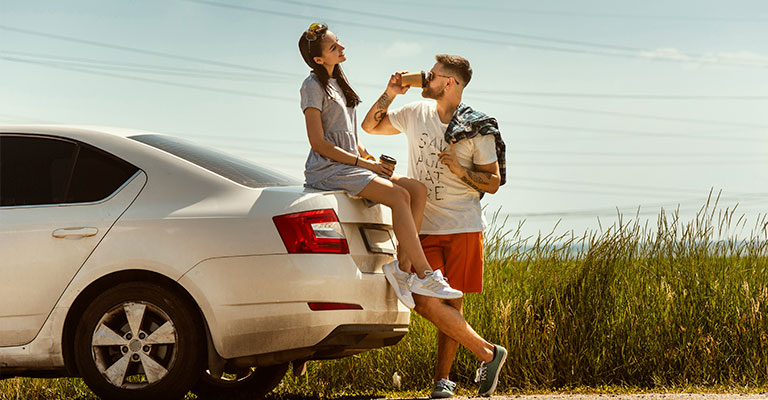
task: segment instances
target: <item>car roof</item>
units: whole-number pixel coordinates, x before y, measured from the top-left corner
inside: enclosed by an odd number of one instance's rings
[[[70,137],[74,139],[86,139],[92,137],[95,133],[100,135],[107,134],[126,138],[142,134],[158,134],[151,131],[108,126],[88,125],[71,125],[25,124],[20,124],[16,125],[0,125],[0,132],[8,133],[46,134]]]

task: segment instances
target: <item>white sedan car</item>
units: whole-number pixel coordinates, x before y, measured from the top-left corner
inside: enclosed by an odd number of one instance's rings
[[[110,399],[178,398],[191,389],[203,397],[267,393],[279,383],[291,362],[299,371],[307,360],[337,358],[396,343],[406,334],[410,311],[400,305],[381,272],[381,265],[392,260],[395,249],[389,209],[337,192],[308,191],[296,181],[255,164],[172,136],[107,128],[48,126],[0,126],[0,379],[15,376],[81,376],[97,395]]]

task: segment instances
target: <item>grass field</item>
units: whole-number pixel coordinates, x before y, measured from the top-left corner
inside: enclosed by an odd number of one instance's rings
[[[676,214],[661,213],[655,226],[641,225],[634,219],[579,236],[524,238],[497,220],[486,234],[485,293],[465,296],[465,317],[480,335],[509,349],[509,355],[498,390],[519,392],[584,388],[623,388],[641,390],[660,388],[737,388],[746,392],[753,388],[765,388],[768,383],[768,241],[768,222],[764,216],[748,225],[733,209],[720,210],[707,204],[692,221],[682,222]],[[310,362],[307,375],[298,378],[288,375],[277,389],[277,396],[306,395],[335,396],[360,393],[389,393],[396,390],[425,392],[430,385],[435,357],[435,329],[430,323],[413,313],[409,334],[398,345],[339,360]],[[40,380],[18,379],[0,381],[0,399],[90,398],[90,393],[78,379]],[[477,363],[472,354],[461,347],[451,376],[468,393],[477,386],[472,382]],[[397,372],[402,378],[400,388],[393,387],[392,375]]]

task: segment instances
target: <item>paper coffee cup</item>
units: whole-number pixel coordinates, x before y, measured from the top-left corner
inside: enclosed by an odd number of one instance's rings
[[[401,75],[401,86],[419,87],[423,87],[426,82],[426,74],[423,70],[419,72],[408,73]]]

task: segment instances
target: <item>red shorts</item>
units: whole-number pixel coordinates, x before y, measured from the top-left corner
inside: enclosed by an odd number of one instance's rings
[[[429,263],[433,270],[442,270],[443,275],[448,278],[448,284],[455,289],[467,293],[473,293],[482,292],[483,266],[484,254],[482,232],[471,232],[441,235],[420,235],[422,248]]]

